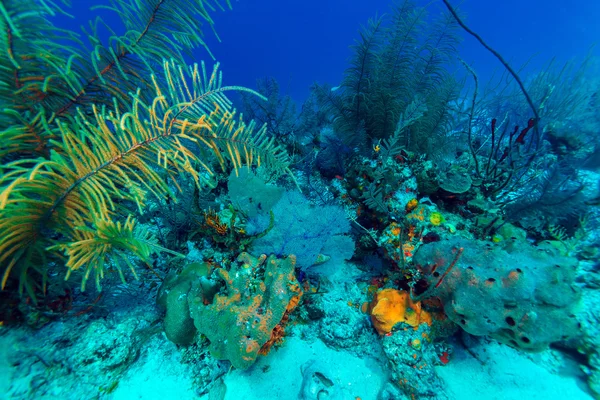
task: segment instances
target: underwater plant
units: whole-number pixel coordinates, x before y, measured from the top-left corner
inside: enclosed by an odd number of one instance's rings
[[[81,289],[92,278],[98,288],[107,269],[116,269],[123,279],[123,268],[136,275],[133,256],[149,266],[153,252],[170,251],[159,245],[149,230],[136,222],[135,215],[143,213],[150,198],[177,200],[179,175],[190,176],[199,186],[204,174],[213,175],[215,166],[238,171],[243,165],[262,165],[282,173],[288,172],[288,155],[266,136],[266,127],[258,128],[254,122],[246,123],[239,117],[225,93],[229,91],[243,91],[262,98],[257,92],[242,87],[223,85],[218,62],[212,70],[203,64],[185,65],[184,54],[194,47],[206,47],[200,27],[203,23],[213,28],[210,12],[223,7],[220,1],[197,0],[167,1],[114,0],[108,8],[117,13],[127,31],[119,36],[100,18],[85,35],[91,43],[91,48],[84,46],[78,34],[53,27],[48,17],[65,9],[53,2],[8,0],[1,5],[0,38],[5,56],[0,59],[0,101],[4,109],[0,119],[0,155],[2,175],[0,179],[0,262],[3,290],[18,281],[19,292],[25,291],[33,300],[46,289],[49,269],[67,268],[67,277],[76,271],[82,270]],[[112,33],[106,45],[97,31],[101,25]]]
[[[425,152],[430,151],[436,140],[443,138],[446,124],[449,120],[448,104],[458,96],[459,82],[446,70],[457,55],[457,47],[460,41],[457,32],[458,25],[450,15],[443,15],[434,19],[433,23],[427,21],[427,7],[419,7],[414,1],[406,0],[393,6],[393,11],[389,20],[384,17],[370,20],[366,28],[360,32],[360,38],[353,47],[354,54],[349,68],[345,71],[343,80],[339,87],[315,86],[315,91],[322,107],[333,115],[334,129],[347,145],[354,147],[358,143],[367,142],[367,150],[382,140],[391,138],[402,116],[408,119],[407,111],[413,102],[422,103],[426,110],[422,119],[409,130],[405,131],[399,144],[408,150]]]
[[[266,125],[268,134],[280,140],[284,140],[288,136],[293,135],[297,125],[296,106],[289,94],[282,97],[279,84],[275,78],[271,77],[257,80],[257,90],[267,98],[267,102],[249,93],[241,92],[244,115],[262,125]]]

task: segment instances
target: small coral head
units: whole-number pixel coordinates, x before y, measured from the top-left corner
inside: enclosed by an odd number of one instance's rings
[[[445,221],[441,213],[439,212],[434,212],[432,213],[431,214],[429,220],[432,225],[437,226],[438,226]]]
[[[376,293],[373,300],[370,305],[369,311],[373,325],[378,332],[382,335],[392,332],[393,327],[397,324],[403,322],[417,329],[422,322],[431,325],[432,321],[432,317],[428,312],[421,310],[421,303],[412,301],[408,292],[402,290],[390,289],[383,289]]]
[[[407,213],[415,209],[418,205],[419,204],[417,199],[416,198],[412,198],[414,199],[409,200],[406,205],[406,211]]]

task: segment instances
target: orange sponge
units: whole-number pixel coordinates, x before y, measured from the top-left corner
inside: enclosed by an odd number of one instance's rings
[[[402,290],[390,289],[384,289],[377,292],[369,306],[368,310],[374,327],[382,335],[391,332],[393,327],[398,323],[403,322],[417,329],[421,323],[426,323],[431,326],[432,321],[432,317],[430,313],[421,309],[421,302],[413,302],[408,292]]]

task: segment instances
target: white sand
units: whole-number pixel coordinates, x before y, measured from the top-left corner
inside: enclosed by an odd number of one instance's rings
[[[175,345],[164,338],[160,337],[152,339],[138,361],[130,368],[119,382],[117,387],[109,398],[115,400],[131,400],[135,399],[152,400],[166,399],[185,400],[199,399],[195,394],[190,368],[181,362],[181,356]]]
[[[536,363],[531,359],[541,359],[545,354],[527,356],[507,346],[492,342],[472,349],[478,360],[463,349],[458,349],[449,363],[445,366],[436,368],[438,374],[445,383],[448,396],[454,400],[566,400],[593,400],[592,396],[588,394],[586,385],[578,375],[577,367],[566,364],[559,366],[559,373],[552,373],[544,367],[542,362]]]
[[[287,337],[284,346],[278,350],[273,350],[268,356],[260,358],[254,366],[246,371],[233,371],[225,377],[226,392],[225,400],[272,400],[296,400],[302,384],[301,366],[313,359],[319,360],[319,371],[333,381],[336,387],[342,389],[343,396],[337,399],[354,399],[359,396],[362,400],[375,400],[386,379],[380,362],[371,358],[359,358],[345,352],[336,351],[327,347],[319,339],[310,344],[296,337]]]

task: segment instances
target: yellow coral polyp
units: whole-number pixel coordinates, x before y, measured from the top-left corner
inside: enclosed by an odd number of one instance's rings
[[[432,224],[435,226],[439,226],[444,220],[444,219],[441,213],[437,212],[433,212],[430,216],[429,220],[431,224]]]
[[[413,210],[417,207],[419,203],[417,199],[416,198],[412,198],[406,205],[406,211],[407,213]]]
[[[424,221],[425,219],[424,212],[424,208],[422,207],[417,206],[411,213],[407,214],[407,219],[415,219],[419,221]]]
[[[373,299],[368,308],[371,319],[373,325],[379,334],[383,335],[391,332],[394,326],[399,323],[403,322],[417,329],[422,322],[431,325],[432,321],[432,317],[430,313],[421,309],[421,302],[413,302],[408,292],[402,290],[390,289],[383,289],[375,294]]]

